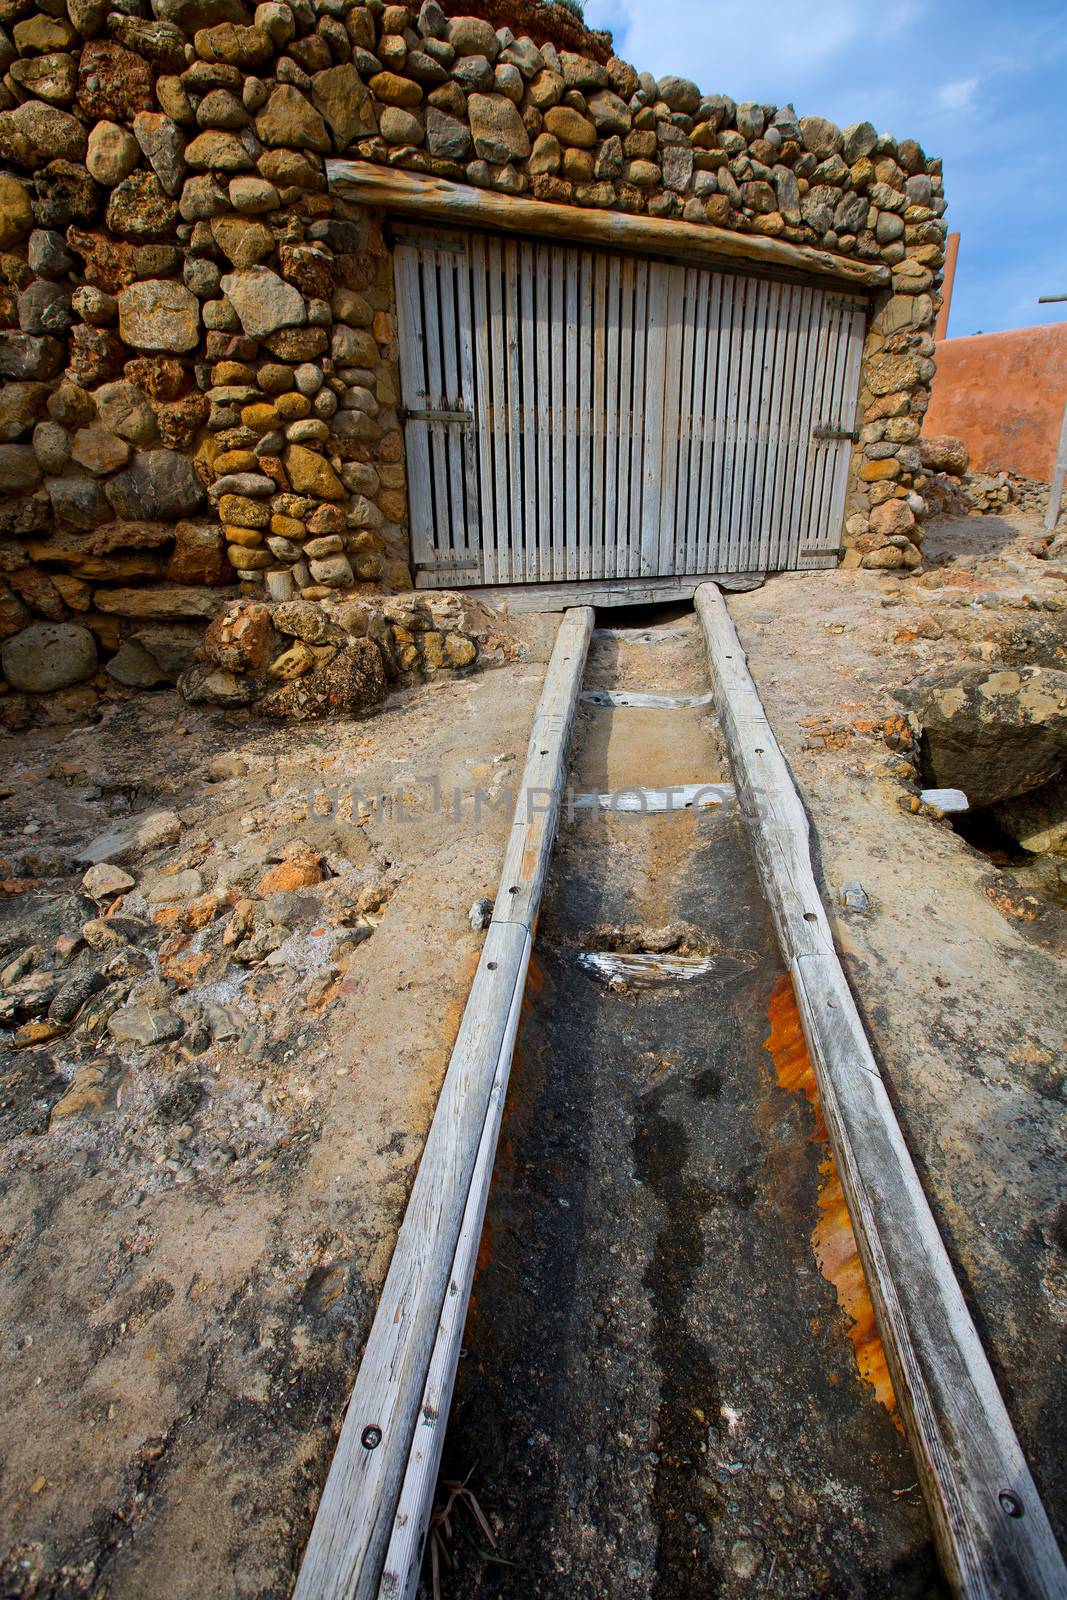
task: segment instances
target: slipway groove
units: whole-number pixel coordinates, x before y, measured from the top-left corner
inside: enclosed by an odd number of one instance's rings
[[[469,1484],[497,1542],[461,1511],[441,1581],[445,1596],[802,1595],[1067,1595],[1062,1561],[901,1138],[834,951],[811,871],[805,819],[717,590],[704,588],[694,616],[668,628],[594,631],[588,608],[567,613],[548,674],[486,946],[294,1596],[415,1596],[438,1473]],[[829,1255],[837,1253],[862,1289],[862,1262],[896,1393],[861,1376]],[[784,986],[819,1092],[814,1109],[768,1053]],[[840,1179],[849,1208],[838,1243],[812,1248],[824,1193]]]

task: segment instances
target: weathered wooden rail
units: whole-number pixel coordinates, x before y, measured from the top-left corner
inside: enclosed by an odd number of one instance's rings
[[[696,604],[711,664],[714,698],[779,945],[793,982],[832,1147],[945,1574],[955,1594],[971,1600],[1017,1600],[1067,1596],[1067,1570],[911,1159],[837,954],[812,868],[807,817],[747,666],[746,658],[719,590],[710,584],[697,591]]]
[[[590,607],[568,611],[558,633],[530,738],[527,759],[492,919],[294,1591],[294,1600],[370,1600],[380,1592],[393,1596],[412,1593],[417,1577],[501,1116],[534,930],[559,814],[569,739],[594,620]]]

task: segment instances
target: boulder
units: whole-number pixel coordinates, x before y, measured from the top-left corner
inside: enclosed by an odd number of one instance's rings
[[[55,376],[63,366],[65,355],[63,343],[53,336],[37,336],[4,330],[0,334],[0,378],[12,378],[18,380],[44,380]]]
[[[262,338],[286,327],[301,326],[306,322],[306,308],[301,293],[265,266],[252,266],[245,270],[225,275],[221,281],[221,288],[237,313],[245,334],[252,338]]]
[[[138,857],[148,851],[175,842],[181,833],[181,821],[174,811],[159,810],[137,814],[118,823],[88,843],[73,858],[80,864],[94,864],[104,862],[115,864]]]
[[[83,47],[79,62],[78,105],[90,124],[105,118],[127,123],[137,112],[151,109],[154,97],[151,67],[146,59],[117,43],[94,39]],[[84,159],[84,142],[81,155],[68,157],[73,160]]]
[[[1061,776],[1050,783],[1016,798],[998,803],[991,809],[998,824],[1026,850],[1034,854],[1053,854],[1067,857],[1067,779]]]
[[[844,137],[840,129],[827,119],[816,116],[806,116],[800,119],[800,133],[805,148],[822,160],[842,151],[844,143]]]
[[[254,674],[264,671],[280,648],[281,643],[273,625],[270,608],[262,603],[248,600],[238,600],[228,603],[211,622],[203,642],[204,660],[229,672]]]
[[[74,624],[50,623],[34,623],[5,642],[0,653],[5,677],[12,688],[26,693],[45,693],[66,688],[90,678],[97,669],[97,650],[95,641],[88,629]]]
[[[273,89],[265,107],[256,118],[256,134],[264,145],[307,150],[323,154],[331,149],[331,141],[322,117],[296,87],[290,84],[280,84]]]
[[[217,590],[191,586],[173,585],[168,587],[97,589],[93,596],[95,608],[102,612],[131,619],[150,621],[181,621],[193,619],[208,620],[217,610],[219,597]]]
[[[969,664],[930,674],[897,692],[896,698],[913,712],[921,726],[924,776],[933,786],[962,788],[973,808],[987,806],[1028,793],[1049,783],[1067,767],[1067,672],[1037,667],[1004,668]]]
[[[199,302],[181,282],[165,280],[148,280],[130,285],[118,295],[119,329],[122,340],[136,349],[163,352],[182,352],[194,349],[200,338]]]
[[[0,155],[16,164],[35,169],[57,159],[78,163],[85,159],[87,144],[87,135],[84,125],[70,113],[32,98],[13,110],[0,113]]]
[[[129,639],[122,644],[116,654],[106,663],[105,670],[115,681],[127,687],[147,689],[166,684],[172,681],[152,655],[134,640]]]
[[[154,173],[137,170],[132,172],[112,189],[106,212],[107,227],[114,233],[137,244],[166,237],[177,222],[179,212],[177,203],[169,198]]]
[[[579,112],[568,106],[554,106],[545,113],[545,129],[557,138],[562,145],[584,149],[593,149],[597,142],[597,133],[593,124]]]
[[[458,57],[477,55],[485,56],[490,62],[495,62],[500,50],[500,43],[490,22],[473,16],[457,16],[452,19],[448,27],[447,38]]]
[[[258,703],[257,711],[268,716],[300,721],[323,717],[352,715],[377,705],[384,699],[387,688],[381,654],[376,645],[368,639],[351,639],[332,659],[316,671],[282,684],[268,692]]]
[[[127,380],[117,380],[99,387],[94,393],[93,398],[100,423],[114,433],[134,444],[145,445],[151,443],[156,433],[155,414],[147,398],[137,386]]]
[[[966,473],[969,463],[969,452],[963,441],[951,436],[922,437],[920,441],[921,460],[923,467],[930,471],[947,473],[960,478]]]
[[[27,190],[19,180],[9,175],[0,175],[0,249],[8,249],[25,237],[33,227],[33,214]]]
[[[695,83],[680,77],[668,75],[660,79],[657,86],[660,97],[672,111],[692,114],[698,110],[702,97],[699,89]]]
[[[140,451],[130,466],[107,483],[105,492],[116,516],[133,520],[140,518],[170,520],[191,516],[202,504],[204,492],[191,460],[178,452],[164,449]]]
[[[207,662],[195,662],[183,672],[178,682],[179,691],[190,704],[207,704],[227,708],[248,706],[255,701],[262,687],[261,681],[254,677],[236,674]]]
[[[33,448],[29,445],[6,443],[0,445],[0,491],[7,493],[16,493],[35,488],[41,477],[41,468]]]
[[[354,138],[374,134],[377,130],[373,101],[355,66],[347,62],[313,74],[311,88],[312,102],[332,133],[336,151],[344,151]]]
[[[869,520],[871,533],[880,539],[888,539],[896,535],[908,536],[915,525],[915,515],[906,500],[895,497],[881,503],[872,509]]]
[[[180,192],[185,174],[184,148],[185,140],[178,125],[169,117],[156,112],[140,112],[134,117],[133,131],[138,144],[167,195],[175,196]]]
[[[530,139],[517,107],[508,96],[473,94],[468,99],[468,112],[471,131],[478,156],[494,164],[504,164],[513,160],[524,160],[530,153]],[[591,124],[587,124],[594,144],[596,136]]]
[[[293,444],[286,450],[285,460],[293,490],[299,494],[308,494],[324,500],[343,500],[346,494],[344,486],[329,462],[322,456],[304,446]]]
[[[130,455],[130,446],[122,439],[105,428],[91,426],[77,430],[73,438],[71,449],[72,459],[94,477],[104,476],[125,467]]]

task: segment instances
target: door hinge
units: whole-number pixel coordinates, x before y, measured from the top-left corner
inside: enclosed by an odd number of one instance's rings
[[[830,547],[813,547],[801,548],[800,557],[832,556],[838,558],[844,557],[847,548],[839,545]]]
[[[452,423],[470,427],[473,423],[473,415],[469,410],[429,409],[423,410],[399,406],[398,415],[401,422],[413,421]]]
[[[833,309],[858,310],[865,309],[866,303],[862,298],[850,296],[828,296],[824,303],[826,309]]]
[[[812,429],[812,438],[818,441],[828,441],[847,440],[855,443],[859,442],[859,430],[854,428],[848,429],[833,423],[820,423]]]

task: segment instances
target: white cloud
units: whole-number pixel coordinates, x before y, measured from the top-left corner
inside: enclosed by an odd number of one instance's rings
[[[691,77],[709,91],[722,91],[737,99],[790,99],[816,110],[808,97],[815,85],[832,76],[853,53],[865,53],[871,32],[870,7],[862,0],[823,0],[814,26],[811,15],[794,0],[765,0],[755,27],[750,9],[742,7],[709,7],[705,0],[661,0],[654,6],[646,0],[587,0],[586,16],[591,25],[614,25],[617,49],[630,61],[659,75],[671,72]],[[915,24],[919,9],[917,0],[895,0],[878,18],[883,38],[899,34]]]
[[[942,85],[937,92],[936,103],[940,109],[950,112],[961,112],[970,110],[973,105],[976,91],[981,80],[977,75],[971,77],[953,80]]]

